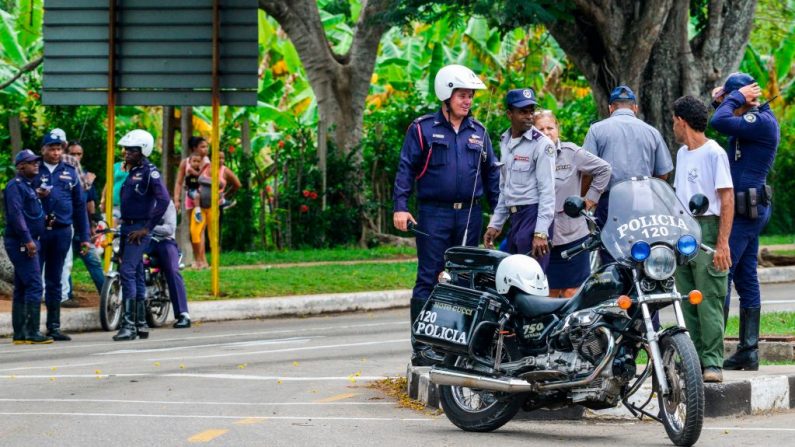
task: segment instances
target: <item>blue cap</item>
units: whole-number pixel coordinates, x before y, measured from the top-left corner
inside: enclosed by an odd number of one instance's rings
[[[629,86],[623,85],[619,85],[611,91],[608,104],[612,104],[614,101],[621,100],[636,101],[636,97],[635,94]]]
[[[37,161],[41,159],[41,157],[36,155],[34,152],[29,149],[24,149],[17,154],[15,158],[15,165],[19,165],[19,164],[28,162]]]
[[[61,138],[58,132],[52,131],[43,136],[42,146],[46,146],[52,144],[62,144],[66,142]]]
[[[723,87],[723,91],[719,94],[728,94],[734,91],[738,90],[742,87],[755,83],[756,81],[753,77],[746,73],[737,72],[730,75],[726,80]]]
[[[524,89],[517,89],[511,90],[507,93],[505,101],[507,106],[520,109],[532,105],[537,105],[535,92],[530,88],[526,88]]]

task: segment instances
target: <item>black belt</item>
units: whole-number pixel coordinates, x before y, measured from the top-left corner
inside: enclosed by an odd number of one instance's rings
[[[45,228],[48,230],[59,229],[60,229],[64,228],[72,226],[70,225],[72,224],[58,223],[57,222],[52,225]]]
[[[121,219],[121,223],[127,225],[133,225],[141,223],[145,223],[149,221],[149,219]]]
[[[439,201],[421,200],[419,205],[434,206],[432,207],[447,208],[456,210],[465,209],[469,209],[472,203],[479,205],[480,198],[475,198],[474,202],[451,202]]]

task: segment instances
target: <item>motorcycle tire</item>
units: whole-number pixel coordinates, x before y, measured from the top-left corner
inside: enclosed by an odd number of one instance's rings
[[[120,280],[118,276],[113,277],[106,277],[100,296],[99,310],[101,326],[106,331],[113,331],[117,330],[121,322],[123,310],[122,303],[122,298]]]
[[[147,300],[147,311],[146,315],[147,323],[151,328],[158,328],[163,326],[167,320],[171,309],[171,305],[168,290],[162,278],[157,279],[158,288],[157,295],[152,298]]]
[[[704,388],[699,358],[692,342],[686,333],[681,332],[669,336],[663,337],[660,342],[661,352],[665,373],[671,391],[668,396],[664,396],[657,390],[660,417],[670,439],[676,446],[691,446],[696,443],[700,436],[703,424],[705,407]]]
[[[439,394],[442,408],[447,418],[456,426],[466,431],[479,432],[488,432],[493,431],[501,427],[512,419],[520,409],[524,395],[517,395],[479,390],[456,386],[439,386]],[[455,357],[448,356],[445,361],[445,365],[460,364]],[[472,403],[477,403],[478,408],[472,408]],[[488,405],[481,407],[484,401]]]

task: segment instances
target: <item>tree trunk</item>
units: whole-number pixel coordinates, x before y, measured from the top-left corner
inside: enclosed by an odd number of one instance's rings
[[[193,250],[188,248],[191,247],[190,234],[190,216],[183,206],[181,212],[181,217],[176,234],[177,243],[182,249],[185,264],[189,265],[194,262],[193,255]],[[192,135],[193,131],[192,120],[193,117],[192,108],[188,106],[183,106],[181,110],[181,119],[180,125],[181,137],[181,160],[188,159],[188,140]]]
[[[641,2],[630,0],[576,0],[573,21],[560,20],[546,24],[550,32],[568,56],[589,81],[601,116],[608,116],[607,101],[611,88],[625,83],[635,90],[640,108],[640,117],[660,131],[668,144],[674,158],[678,147],[674,140],[672,128],[672,103],[678,97],[689,94],[707,101],[712,88],[718,85],[739,66],[750,32],[757,0],[709,0],[708,20],[694,37],[688,40],[690,2],[685,0],[664,0]]]
[[[22,149],[21,127],[20,122],[19,116],[13,114],[9,116],[9,132],[10,136],[11,148],[12,153],[11,157],[12,161],[16,156]]]
[[[13,294],[14,268],[6,252],[4,244],[0,244],[0,294],[9,295]]]

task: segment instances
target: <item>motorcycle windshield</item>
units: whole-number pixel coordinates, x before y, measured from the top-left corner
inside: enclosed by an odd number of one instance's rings
[[[675,249],[679,238],[685,235],[692,235],[700,245],[701,233],[699,224],[677,197],[671,187],[665,182],[655,178],[642,177],[630,179],[616,184],[610,191],[607,223],[602,229],[601,240],[610,255],[620,262],[631,262],[631,246],[638,241],[644,241],[651,245],[662,242],[667,243]]]

